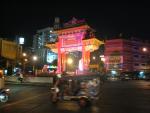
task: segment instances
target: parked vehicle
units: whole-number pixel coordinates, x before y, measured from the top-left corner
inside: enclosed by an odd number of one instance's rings
[[[139,72],[137,71],[133,71],[135,72],[122,72],[120,75],[120,80],[124,80],[122,81],[127,80],[139,80]]]
[[[145,73],[145,80],[150,80],[150,73]]]

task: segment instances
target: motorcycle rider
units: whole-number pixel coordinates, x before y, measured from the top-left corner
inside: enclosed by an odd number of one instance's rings
[[[19,74],[18,80],[22,83],[23,81],[23,75],[20,71]]]
[[[56,103],[59,98],[60,89],[59,88],[60,79],[60,75],[58,75],[53,79],[55,79],[54,82],[54,86],[55,87],[51,88],[51,101],[54,103]]]

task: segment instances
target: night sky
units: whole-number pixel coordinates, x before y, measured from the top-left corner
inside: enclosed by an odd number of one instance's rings
[[[66,22],[72,19],[72,17],[76,17],[78,19],[82,19],[84,18],[90,26],[94,28],[97,32],[98,37],[107,38],[105,37],[109,38],[117,36],[121,33],[122,33],[124,37],[137,37],[141,39],[149,39],[150,35],[150,8],[148,3],[144,2],[140,3],[134,2],[111,2],[105,3],[100,0],[99,1],[99,3],[93,0],[82,2],[81,1],[70,0],[70,2],[67,1],[59,2],[63,0],[59,0],[53,1],[49,0],[49,2],[41,1],[40,3],[38,0],[33,2],[24,2],[23,0],[17,1],[12,0],[6,1],[8,0],[4,0],[0,2],[0,14],[1,12],[0,21],[0,37],[6,37],[11,39],[15,37],[16,35],[20,35],[25,36],[29,41],[36,32],[36,30],[44,28],[44,27],[53,26],[54,18],[56,17],[60,17],[60,21],[62,22]]]

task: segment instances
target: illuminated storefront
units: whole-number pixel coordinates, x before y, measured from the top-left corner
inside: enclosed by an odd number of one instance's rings
[[[53,63],[52,62],[57,59],[57,54],[54,53],[50,51],[47,51],[47,60],[45,60],[49,63]]]
[[[58,54],[58,63],[57,72],[60,73],[61,73],[67,70],[67,65],[68,58],[71,56],[67,56],[71,53],[76,52],[81,52],[81,59],[79,59],[78,64],[78,65],[77,69],[81,71],[87,70],[89,69],[90,57],[90,52],[91,52],[98,49],[101,44],[103,44],[103,42],[95,38],[95,36],[92,31],[94,30],[88,26],[85,22],[84,20],[76,20],[74,17],[72,20],[67,23],[65,23],[63,28],[56,31],[56,32],[58,36],[58,42],[53,43],[45,45],[49,48],[54,52]],[[71,65],[73,65],[72,63]]]

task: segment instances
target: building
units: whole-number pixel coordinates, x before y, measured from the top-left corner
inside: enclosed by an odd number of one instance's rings
[[[116,39],[106,40],[105,43],[105,66],[106,72],[114,73],[115,74],[119,74],[121,72],[125,72],[142,71],[146,71],[150,70],[150,53],[148,52],[150,49],[150,45],[149,43],[141,42],[143,41],[133,39],[127,40],[119,38],[120,39]]]
[[[49,49],[48,50],[45,46],[46,44],[51,42],[55,42],[57,38],[57,36],[54,32],[54,29],[52,27],[48,27],[43,29],[37,30],[37,31],[35,35],[34,34],[33,42],[34,54],[36,54],[39,58],[40,61],[39,62],[44,65],[44,64],[53,63],[51,62],[57,58],[57,55]]]
[[[55,60],[57,59],[57,54],[53,52],[48,48],[47,48],[44,46],[48,43],[51,43],[56,42],[57,38],[57,34],[55,32],[56,29],[60,29],[60,19],[57,17],[56,16],[53,27],[48,27],[41,29],[37,30],[36,34],[33,37],[33,53],[38,56],[38,60],[40,61],[38,61],[41,65],[50,64]]]
[[[17,63],[20,59],[22,52],[21,46],[15,42],[2,39],[1,37],[0,40],[0,68],[5,69],[9,70],[8,71],[8,73],[6,74],[11,75],[13,74],[13,70]]]
[[[150,71],[150,51],[149,53],[150,49],[150,43],[146,41],[142,42],[144,41],[132,39],[131,41],[132,41],[133,58],[133,64],[134,62],[133,66],[133,70],[136,71]]]

